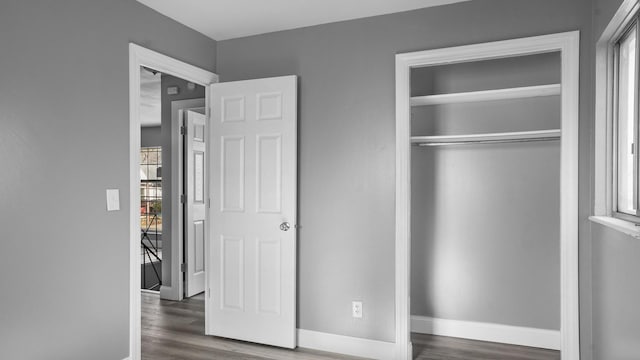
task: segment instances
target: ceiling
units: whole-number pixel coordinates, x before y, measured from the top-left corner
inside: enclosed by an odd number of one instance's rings
[[[163,14],[215,40],[223,40],[296,28],[353,19],[399,12],[466,1],[470,0],[308,0],[179,0],[136,0]]]

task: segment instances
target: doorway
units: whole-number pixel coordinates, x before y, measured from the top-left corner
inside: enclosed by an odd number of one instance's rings
[[[184,210],[189,206],[188,195],[194,191],[189,186],[194,184],[184,179],[188,174],[189,156],[188,141],[183,141],[190,111],[196,112],[190,116],[205,117],[205,87],[144,66],[140,70],[140,119],[141,125],[140,182],[141,272],[141,287],[144,291],[159,292],[160,298],[171,300],[183,300],[183,290],[188,291],[187,298],[204,292],[204,251],[202,233],[198,246],[185,247],[183,242],[193,240],[192,228],[183,226],[185,216],[190,216],[190,212]],[[187,268],[190,263],[188,257],[198,262],[200,271],[196,279],[199,285],[194,287],[193,271],[189,272]],[[185,278],[190,279],[186,284],[191,286],[184,287]],[[172,145],[177,136],[177,146]],[[189,249],[183,256],[183,248]]]
[[[173,100],[179,100],[182,93],[182,99],[193,98],[204,98],[206,103],[207,94],[206,87],[218,80],[217,75],[136,45],[130,44],[130,62],[129,66],[130,82],[130,177],[130,201],[129,208],[132,215],[130,223],[130,316],[130,355],[132,360],[141,360],[141,282],[142,272],[140,252],[141,244],[141,224],[139,215],[141,211],[141,196],[140,187],[141,181],[140,154],[142,149],[141,94],[141,67],[160,73],[167,81],[161,93],[168,96],[173,96]],[[162,166],[165,171],[160,170],[161,181],[170,185],[163,187],[160,213],[163,219],[161,230],[165,234],[174,232],[169,228],[172,221],[166,221],[167,218],[175,218],[170,215],[171,210],[180,199],[174,196],[171,178],[179,175],[166,171],[175,153],[172,149],[177,149],[171,129],[171,99],[165,103],[169,126],[164,129],[165,140],[162,152]],[[171,251],[173,244],[169,246],[165,243],[156,244],[161,247],[162,268],[165,273],[164,278],[159,271],[158,277],[168,280],[159,285],[161,291],[167,292],[166,286],[171,290],[173,272],[171,268],[176,264],[166,260],[172,259]],[[156,166],[155,177],[157,181],[158,170]]]
[[[140,168],[140,243],[141,265],[141,290],[157,293],[160,289],[162,284],[162,246],[163,242],[162,235],[162,166],[161,101],[161,73],[152,69],[140,67],[140,111],[141,133]]]
[[[170,227],[171,238],[177,240],[169,242],[170,249],[167,253],[171,265],[166,267],[169,280],[164,283],[160,290],[160,299],[179,301],[185,297],[184,286],[185,276],[181,264],[185,264],[184,244],[185,238],[184,226],[185,218],[183,198],[181,195],[186,194],[184,176],[184,152],[184,134],[181,134],[181,128],[184,124],[186,113],[190,110],[206,114],[204,92],[201,97],[179,100],[169,100],[170,104],[171,128],[171,142],[173,150],[170,155],[175,170],[169,175],[171,179],[171,193],[174,200],[164,207],[170,207],[171,214]]]
[[[166,309],[172,306],[173,300],[181,301],[185,298],[193,298],[182,305],[196,309],[189,316],[204,326],[204,313],[196,310],[204,308],[204,223],[205,213],[203,203],[194,205],[194,187],[198,182],[193,181],[194,167],[198,168],[204,183],[204,137],[198,142],[187,136],[188,129],[194,127],[194,121],[205,126],[205,87],[168,74],[164,74],[152,68],[141,66],[140,71],[140,114],[141,130],[140,171],[140,220],[141,282],[142,300],[141,304],[142,320],[146,329],[167,321],[180,322],[184,315],[168,316]],[[156,349],[149,330],[142,333],[142,358],[154,358]],[[194,163],[193,153],[198,153],[202,159],[199,165]],[[204,336],[205,328],[193,328],[194,333]],[[172,146],[172,138],[179,134],[178,147]],[[195,227],[181,225],[190,223],[201,224]],[[204,197],[204,188],[200,187],[200,197]],[[179,293],[176,299],[172,289],[177,289]]]
[[[185,180],[193,184],[193,191],[185,196],[183,227],[190,227],[205,249],[200,269],[204,263],[204,283],[205,334],[289,348],[296,347],[296,327],[297,165],[297,76],[288,76],[231,82],[217,85],[217,75],[130,43],[130,205],[131,263],[130,320],[131,360],[139,360],[141,355],[140,293],[139,288],[140,264],[138,260],[140,222],[136,215],[140,203],[139,183],[140,119],[139,108],[140,84],[139,67],[143,66],[205,87],[205,115],[188,110],[184,129],[177,129],[185,135],[187,166]],[[164,260],[172,258],[166,254],[170,247],[163,243]],[[171,135],[171,147],[177,146],[175,134],[174,128]],[[165,205],[163,229],[166,234],[167,217]],[[209,188],[215,190],[216,196],[209,196]],[[204,213],[204,217],[189,217],[197,213]],[[173,287],[176,283],[162,285]],[[217,110],[211,113],[210,106]]]

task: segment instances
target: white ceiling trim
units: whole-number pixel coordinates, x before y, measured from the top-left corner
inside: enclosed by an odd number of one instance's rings
[[[137,0],[141,3],[215,40],[223,40],[328,23],[393,13],[466,1],[471,0],[316,0],[271,0],[267,1],[247,0]]]

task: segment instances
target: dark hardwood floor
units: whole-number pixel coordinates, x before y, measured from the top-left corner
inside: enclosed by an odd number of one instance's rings
[[[471,359],[478,360],[560,360],[560,352],[551,350],[479,341],[414,333],[412,336],[414,359],[421,360],[467,360]]]
[[[214,337],[204,336],[204,301],[201,295],[181,302],[160,300],[157,294],[142,293],[142,360],[267,360],[271,359],[294,360],[354,360],[358,358],[304,349],[289,350]],[[415,359],[422,360],[560,360],[560,352],[554,351],[493,343],[419,334],[412,334]]]
[[[220,338],[204,336],[204,301],[202,295],[179,302],[160,300],[157,294],[142,293],[142,360],[149,360],[268,360],[272,359],[295,360],[357,360],[361,358],[345,356],[305,349],[288,350],[279,348]]]

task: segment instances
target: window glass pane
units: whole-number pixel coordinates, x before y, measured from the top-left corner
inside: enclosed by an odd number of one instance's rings
[[[618,125],[617,164],[618,168],[617,181],[618,196],[617,203],[619,212],[635,215],[636,211],[634,184],[635,165],[634,158],[634,139],[636,130],[635,115],[635,109],[637,96],[636,89],[636,33],[635,29],[619,42],[618,85],[618,114],[617,121]]]
[[[162,213],[161,209],[162,197],[162,191],[161,178],[158,174],[159,163],[161,163],[161,147],[149,147],[141,149],[141,161],[140,165],[141,177],[141,182],[140,186],[141,196],[140,212],[141,218],[141,226],[143,230],[159,234],[162,232]]]

